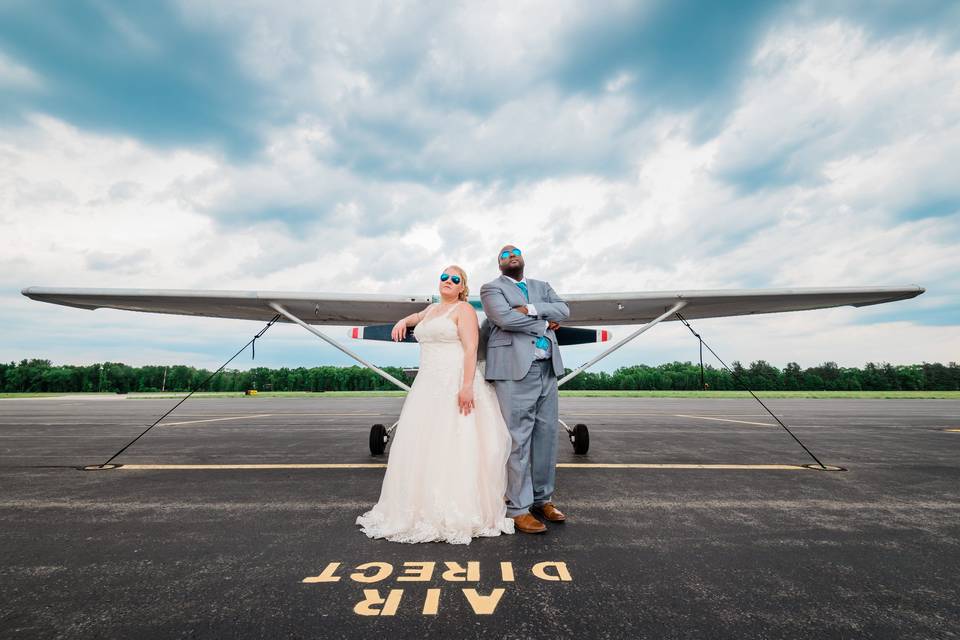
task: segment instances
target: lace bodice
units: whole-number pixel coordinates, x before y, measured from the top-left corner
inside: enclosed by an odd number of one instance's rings
[[[431,308],[428,312],[428,317],[416,325],[414,329],[414,334],[420,344],[441,342],[439,343],[453,343],[460,344],[459,336],[456,323],[449,317],[457,305],[453,305],[444,312],[437,312],[435,308]]]
[[[442,372],[454,379],[463,374],[463,350],[456,324],[450,316],[455,306],[440,314],[434,309],[430,309],[431,315],[414,327],[414,334],[420,345],[420,369],[432,369],[438,373]]]

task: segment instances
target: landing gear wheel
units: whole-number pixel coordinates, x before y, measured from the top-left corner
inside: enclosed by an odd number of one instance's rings
[[[574,453],[578,455],[585,455],[589,449],[590,440],[587,425],[580,423],[574,426],[573,430],[569,433],[569,437],[574,449]]]
[[[389,438],[386,428],[383,424],[373,424],[370,431],[369,444],[371,454],[375,456],[379,456],[384,454],[387,442]]]

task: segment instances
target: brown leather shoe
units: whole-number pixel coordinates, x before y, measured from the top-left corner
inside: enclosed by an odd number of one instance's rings
[[[566,520],[566,516],[550,502],[540,505],[534,505],[531,510],[541,515],[547,520],[551,522],[563,522]]]
[[[547,530],[546,526],[529,513],[525,513],[518,516],[513,517],[516,530],[525,533],[543,533]]]

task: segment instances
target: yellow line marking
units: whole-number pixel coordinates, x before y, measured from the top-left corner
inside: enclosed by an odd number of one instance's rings
[[[667,416],[671,414],[664,412],[653,412],[638,413],[636,412],[603,412],[605,413],[589,412],[563,411],[564,415],[569,416],[648,416]]]
[[[799,465],[769,464],[692,464],[668,463],[558,463],[557,468],[618,468],[641,469],[699,469],[722,470],[808,470],[807,468]]]
[[[390,413],[374,412],[356,412],[352,413],[330,412],[307,412],[303,413],[295,412],[275,412],[272,414],[262,414],[272,416],[365,416],[371,416],[369,417],[392,415],[398,414],[399,412]],[[236,412],[229,414],[180,414],[184,417],[194,417],[198,418],[211,417],[218,417],[237,416]],[[242,414],[245,415],[261,415],[259,414]]]
[[[565,416],[649,416],[653,417],[662,416],[674,416],[677,415],[666,411],[656,413],[598,413],[574,411],[565,411],[561,413]],[[719,413],[714,415],[726,418],[761,418],[767,415],[766,413]],[[694,416],[697,418],[706,416]]]
[[[777,426],[771,423],[755,422],[714,417],[706,416],[689,415],[679,414],[674,414],[674,417],[680,417],[709,420],[743,424],[761,426]]]
[[[234,416],[214,417],[204,419],[178,422],[162,422],[159,426],[175,426],[211,422],[246,419],[287,416],[310,416],[333,417],[376,417],[394,415],[392,414],[370,413],[277,413],[273,414],[255,414]]]
[[[372,412],[350,413],[282,413],[268,414],[274,416],[321,416],[344,417],[378,417],[383,416],[398,415],[399,411],[395,413],[376,413]]]
[[[362,469],[385,468],[387,463],[358,463],[346,464],[330,463],[328,464],[122,464],[119,469],[134,470],[236,470],[259,469]],[[772,464],[684,464],[662,463],[558,463],[557,468],[598,469],[696,469],[719,470],[809,470],[801,465]]]
[[[955,428],[957,429],[945,429],[945,431],[950,432],[960,432],[960,428]]]
[[[260,418],[284,416],[330,416],[334,417],[355,416],[368,417],[386,415],[388,414],[349,414],[327,413],[318,413],[316,414],[257,414],[211,418],[195,420],[175,422],[163,422],[158,426],[179,426],[203,423],[225,421]]]
[[[356,464],[122,464],[119,469],[146,470],[218,470],[241,469],[347,469],[370,468],[385,468],[387,463],[360,463]]]
[[[260,414],[256,415],[246,415],[226,417],[222,417],[178,422],[163,422],[158,426],[177,426],[204,423],[223,421],[234,420],[258,418],[270,417],[273,414]]]
[[[232,413],[228,414],[216,413],[189,413],[179,414],[183,418],[255,418],[261,416],[331,416],[335,417],[352,416],[368,417],[385,416],[391,416],[399,413],[399,411],[395,413],[290,413],[278,412],[261,414],[257,413],[248,413],[240,414]]]

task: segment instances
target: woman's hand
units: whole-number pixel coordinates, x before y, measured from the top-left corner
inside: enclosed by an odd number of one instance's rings
[[[407,325],[407,319],[403,318],[395,324],[391,332],[391,336],[393,340],[397,342],[402,341],[406,338],[408,326]]]
[[[459,410],[464,416],[469,415],[475,406],[473,385],[462,385],[458,394],[458,400]]]

